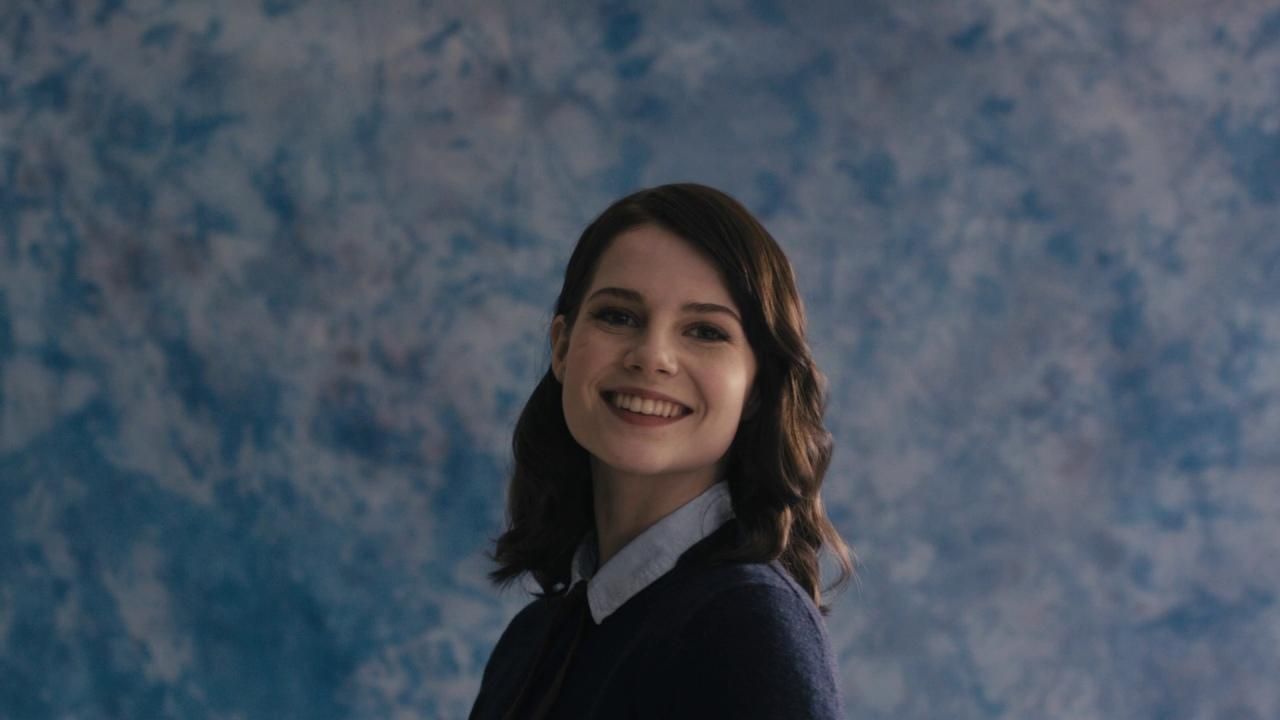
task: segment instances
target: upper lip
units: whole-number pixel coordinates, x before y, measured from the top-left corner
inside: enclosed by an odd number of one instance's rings
[[[672,403],[685,409],[692,409],[685,404],[671,397],[658,392],[634,387],[618,387],[604,390],[605,393],[624,394],[629,395]]]

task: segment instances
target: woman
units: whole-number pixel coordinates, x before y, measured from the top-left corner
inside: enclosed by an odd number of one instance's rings
[[[850,553],[826,515],[818,492],[831,455],[830,435],[823,426],[822,379],[804,339],[804,313],[789,263],[769,233],[735,200],[705,185],[677,184],[643,190],[615,202],[584,231],[570,259],[550,331],[551,365],[520,415],[514,438],[515,467],[509,490],[509,527],[496,543],[494,581],[502,587],[529,572],[543,591],[511,621],[489,660],[471,718],[834,718],[842,716],[834,664],[821,613],[819,550],[825,547],[841,563],[840,585],[851,573]]]

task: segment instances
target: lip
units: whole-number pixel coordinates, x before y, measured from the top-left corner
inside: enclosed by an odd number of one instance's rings
[[[608,409],[617,417],[623,421],[632,425],[648,427],[656,427],[670,425],[689,417],[688,413],[669,417],[652,416],[635,413],[619,408],[611,403],[607,403]]]
[[[684,409],[688,415],[692,410],[688,405],[676,399],[658,392],[635,387],[617,387],[604,389],[601,395],[614,394],[624,394],[672,403]]]

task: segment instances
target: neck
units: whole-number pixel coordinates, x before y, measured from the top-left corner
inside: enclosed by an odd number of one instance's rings
[[[621,473],[592,459],[593,500],[599,562],[602,566],[628,543],[651,526],[705,491],[718,479],[716,471],[656,476]]]

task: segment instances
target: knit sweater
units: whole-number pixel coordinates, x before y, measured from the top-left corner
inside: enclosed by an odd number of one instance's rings
[[[585,622],[551,717],[571,719],[792,718],[836,719],[843,716],[832,653],[823,620],[811,600],[778,563],[715,563],[707,556],[732,541],[740,531],[734,519],[684,552],[676,567],[636,594],[599,624]],[[501,719],[517,695],[540,648],[555,624],[565,595],[538,598],[523,609],[507,626],[488,662],[470,720]],[[570,647],[568,632],[550,638],[547,655],[532,683],[537,690],[550,686]]]

